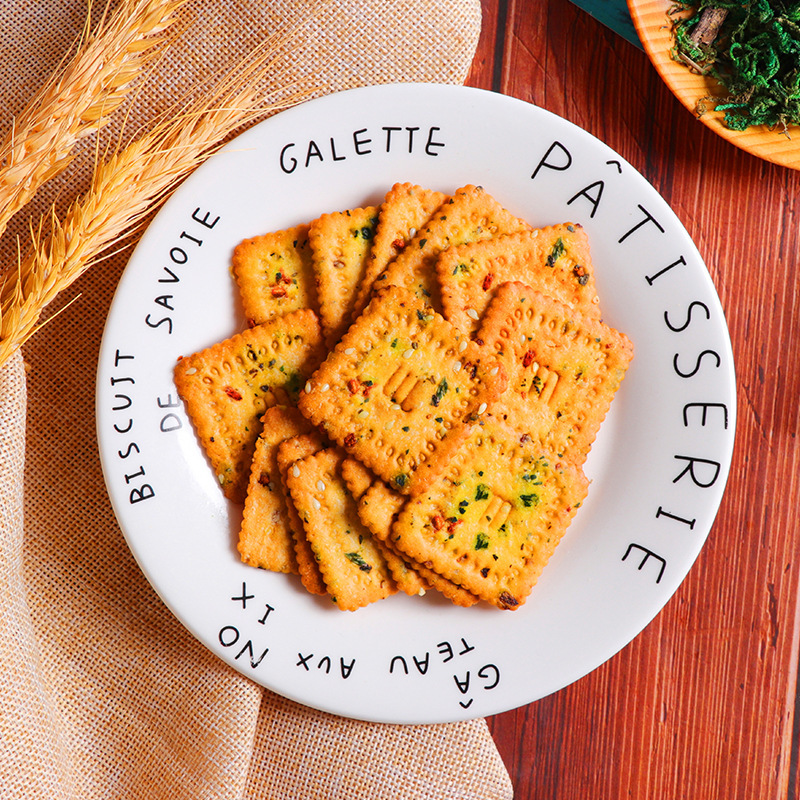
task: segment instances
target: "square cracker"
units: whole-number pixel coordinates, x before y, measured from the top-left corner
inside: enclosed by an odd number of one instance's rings
[[[572,306],[587,316],[599,318],[600,310],[587,236],[583,228],[576,223],[565,223],[451,248],[441,254],[436,265],[445,318],[461,329],[473,333],[477,330],[485,311],[500,285],[510,281],[519,281],[534,287],[543,294]]]
[[[358,517],[355,500],[347,489],[339,471],[345,454],[335,447],[311,455],[296,462],[287,474],[287,485],[296,509],[303,523],[307,539],[311,545],[329,594],[340,609],[352,611],[393,594],[396,589],[381,549]]]
[[[515,430],[548,445],[561,457],[583,463],[633,357],[633,346],[626,336],[598,320],[583,316],[570,307],[542,295],[522,283],[514,282],[501,285],[487,311],[478,337],[501,359],[509,378],[509,388],[503,399],[502,415]]]
[[[370,524],[363,516],[361,510],[361,502],[365,495],[371,493],[373,486],[381,486],[392,492],[362,464],[354,459],[346,457],[341,464],[341,474],[347,488],[357,504],[357,513],[362,522],[372,531]],[[399,590],[410,596],[423,595],[428,587],[416,571],[411,568],[406,561],[398,555],[376,535],[375,542],[380,549],[395,582]],[[405,499],[394,492],[390,493],[402,504]],[[389,524],[392,519],[389,515]]]
[[[357,292],[353,315],[353,319],[363,311],[369,301],[374,282],[387,266],[408,244],[425,225],[434,213],[448,198],[444,193],[428,189],[409,183],[397,183],[386,194],[380,209],[378,225],[372,248],[368,258],[365,276]]]
[[[435,589],[456,605],[463,607],[469,607],[479,602],[479,598],[436,572],[428,565],[417,563],[407,555],[393,546],[390,534],[393,524],[407,499],[392,490],[380,480],[376,480],[363,494],[359,500],[358,511],[361,520],[390,551],[401,564],[404,575],[415,576],[422,588],[429,587]],[[406,583],[411,580],[406,576]]]
[[[484,358],[484,351],[408,291],[392,286],[381,290],[302,390],[298,404],[301,411],[332,438],[391,486],[405,494],[420,492],[443,470],[476,421],[505,389],[505,376],[496,364]]]
[[[252,328],[201,351],[180,359],[174,369],[174,378],[178,393],[185,403],[186,410],[226,497],[236,502],[244,503],[255,444],[261,430],[261,417],[268,406],[293,402],[306,379],[324,358],[325,350],[316,314],[310,310],[301,310]]]
[[[427,223],[387,267],[383,274],[376,279],[375,288],[393,284],[410,290],[438,311],[442,310],[440,294],[435,268],[439,255],[448,248],[531,229],[531,225],[508,212],[490,195],[480,187],[470,185],[460,189],[438,209]]]
[[[332,348],[339,340],[350,323],[358,287],[364,279],[378,221],[378,207],[371,206],[334,213],[324,214],[309,225],[309,240],[320,308],[321,322],[328,346]]]
[[[327,590],[318,566],[317,561],[310,544],[305,535],[305,528],[287,489],[287,509],[293,536],[295,553],[301,582],[308,592],[318,595],[325,595]],[[277,463],[283,485],[287,487],[290,470],[298,478],[300,474],[299,467],[295,468],[297,462],[326,448],[330,445],[316,430],[286,440],[279,444],[277,454]]]
[[[279,405],[267,409],[261,420],[262,432],[256,443],[243,513],[237,549],[244,564],[277,572],[298,573],[294,544],[294,536],[288,510],[286,494],[278,463],[277,454],[279,444],[287,439],[312,431],[312,426],[295,407]]]
[[[306,224],[244,240],[235,247],[232,259],[232,272],[238,286],[246,319],[252,324],[259,324],[292,311],[304,308],[318,309],[308,234],[310,228]]]
[[[416,561],[427,565],[457,585],[501,609],[515,609],[524,603],[587,493],[588,483],[580,468],[561,460],[531,440],[522,443],[517,432],[490,414],[472,433],[441,478],[425,493],[413,498],[405,505],[391,531],[390,539],[398,549]]]

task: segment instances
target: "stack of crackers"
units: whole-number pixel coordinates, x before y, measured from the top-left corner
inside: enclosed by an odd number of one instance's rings
[[[329,596],[340,609],[353,610],[399,591],[416,596],[434,588],[461,607],[484,601],[505,610],[521,607],[588,492],[582,466],[634,353],[629,339],[602,322],[586,233],[578,224],[567,223],[536,229],[512,214],[480,187],[466,186],[449,195],[410,184],[396,184],[379,205],[326,214],[307,224],[245,240],[235,248],[232,267],[249,324],[245,332],[177,362],[174,380],[225,496],[244,505],[238,549],[244,564],[297,575],[308,592]]]

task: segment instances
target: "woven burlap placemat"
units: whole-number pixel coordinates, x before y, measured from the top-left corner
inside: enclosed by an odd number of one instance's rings
[[[104,320],[127,256],[123,253],[94,266],[55,303],[46,326],[0,372],[0,794],[5,800],[49,798],[510,798],[510,782],[483,720],[435,726],[378,725],[342,719],[299,706],[264,690],[224,665],[186,632],[157,597],[132,558],[116,522],[104,487],[95,438],[94,390],[97,356]],[[204,76],[243,56],[266,35],[313,12],[307,33],[286,57],[299,78],[313,76],[328,91],[390,81],[463,82],[472,59],[481,23],[478,0],[439,0],[372,3],[339,0],[315,5],[291,0],[206,2],[190,5],[179,44],[170,49],[127,112],[127,125],[168,106],[173,98]],[[71,0],[0,1],[3,25],[0,67],[0,120],[5,128],[62,57],[83,26],[88,3]],[[28,222],[54,201],[59,208],[87,186],[94,144],[87,142],[74,165],[35,199],[0,241],[4,272],[16,265],[16,236],[25,236]],[[52,313],[74,299],[59,315]]]

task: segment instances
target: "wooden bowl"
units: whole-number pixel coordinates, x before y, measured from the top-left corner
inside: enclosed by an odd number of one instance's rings
[[[699,99],[719,93],[719,87],[715,81],[694,73],[680,63],[673,60],[669,54],[673,43],[667,11],[673,4],[668,0],[627,0],[634,25],[648,55],[664,82],[691,113],[697,116],[696,104]],[[743,150],[768,161],[794,169],[800,169],[800,129],[797,125],[790,128],[791,139],[779,129],[771,129],[766,126],[755,126],[742,131],[734,131],[725,126],[722,112],[708,111],[697,118],[722,137]]]

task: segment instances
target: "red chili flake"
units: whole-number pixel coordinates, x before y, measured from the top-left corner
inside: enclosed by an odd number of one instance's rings
[[[287,293],[285,286],[278,285],[271,288],[271,293],[273,297],[285,297]]]
[[[286,284],[290,284],[293,282],[292,278],[287,275],[283,275],[281,279],[281,282]]]
[[[392,243],[392,246],[399,250],[401,250],[405,248],[406,244],[403,240],[398,238],[399,239],[395,239]]]
[[[444,527],[445,521],[444,519],[439,513],[432,518],[432,522],[433,528],[437,531],[441,530]]]
[[[232,399],[236,401],[242,401],[242,395],[236,390],[229,386],[224,387],[224,392]]]
[[[269,476],[265,473],[261,473],[258,480],[259,484],[268,488],[270,488],[270,480]]]
[[[370,384],[365,384],[362,389],[362,394],[364,397],[368,397],[370,392],[374,385]]]
[[[534,355],[533,351],[529,350],[525,353],[522,362],[523,367],[529,367],[534,360]]]
[[[529,442],[531,438],[529,434],[525,432],[520,438],[520,443],[524,443]]]
[[[478,337],[476,337],[475,342],[478,346],[483,347],[485,343],[483,339]]]
[[[347,387],[350,393],[354,394],[358,393],[360,388],[360,382],[356,379],[350,379],[347,383]]]
[[[356,445],[356,437],[353,433],[349,433],[344,440],[344,446],[350,448]]]
[[[448,524],[447,529],[448,533],[454,533],[455,529],[458,525],[462,524],[463,520],[453,519]]]
[[[247,324],[249,328],[251,328],[255,327],[257,323],[253,317],[247,319]]]
[[[491,286],[493,282],[495,277],[493,273],[488,273],[483,280],[482,287],[484,291],[488,291]]]

